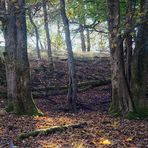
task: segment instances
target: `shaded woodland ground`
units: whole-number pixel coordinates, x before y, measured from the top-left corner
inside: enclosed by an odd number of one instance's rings
[[[83,148],[88,147],[92,148],[99,147],[117,147],[121,148],[123,147],[140,148],[144,148],[148,147],[148,122],[145,120],[129,120],[121,118],[112,117],[107,113],[111,99],[110,69],[110,62],[108,58],[95,58],[94,60],[82,59],[76,59],[76,67],[78,83],[80,84],[77,103],[78,111],[76,114],[71,113],[67,108],[67,102],[66,98],[67,90],[68,79],[67,68],[67,63],[66,59],[60,60],[55,61],[55,71],[51,73],[48,69],[47,61],[42,60],[41,62],[34,60],[30,60],[31,73],[32,77],[32,89],[34,98],[37,105],[45,115],[42,117],[19,116],[11,114],[0,115],[0,147],[4,148],[6,147],[10,147],[12,141],[17,146],[20,148],[52,148],[56,147],[71,148]],[[30,137],[25,139],[21,141],[17,139],[19,134],[37,129],[48,128],[52,126],[66,125],[82,123],[82,122],[86,122],[88,124],[84,127],[79,129],[74,129],[70,128],[62,132],[56,132],[55,134],[47,135],[39,135],[35,137]],[[3,94],[0,99],[0,108],[4,108],[5,100],[6,102],[5,96],[6,88],[3,83],[1,87],[1,93],[3,90]]]

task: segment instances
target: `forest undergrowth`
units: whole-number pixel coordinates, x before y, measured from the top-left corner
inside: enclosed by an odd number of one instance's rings
[[[32,88],[34,99],[38,107],[44,114],[44,116],[37,116],[33,117],[29,116],[20,116],[12,114],[5,113],[0,115],[0,148],[10,147],[12,144],[20,148],[86,148],[90,148],[115,147],[142,148],[148,147],[148,122],[145,120],[130,120],[117,117],[113,117],[107,113],[111,99],[110,69],[110,63],[109,59],[105,58],[97,58],[93,60],[76,59],[76,63],[77,79],[79,84],[78,88],[77,109],[77,113],[73,113],[68,110],[67,105],[67,86],[68,82],[67,63],[66,59],[55,61],[55,67],[54,72],[49,72],[47,61],[43,60],[40,62],[34,59],[30,60],[31,73],[32,77]],[[45,129],[54,126],[59,126],[76,124],[83,123],[84,121],[87,125],[82,128],[78,128],[74,129],[70,128],[61,132],[56,132],[53,134],[40,134],[34,137],[31,136],[23,140],[19,140],[18,137],[21,133],[26,133],[34,130],[41,129]],[[0,108],[4,108],[4,105],[6,101],[5,96],[6,86],[3,84],[0,88],[3,94],[0,98]]]

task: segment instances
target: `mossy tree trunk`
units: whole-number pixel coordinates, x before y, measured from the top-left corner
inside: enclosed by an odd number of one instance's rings
[[[137,35],[136,46],[134,50],[136,52],[132,55],[132,37],[128,32],[125,37],[125,38],[121,38],[120,17],[120,12],[119,8],[120,4],[120,1],[112,0],[107,1],[109,13],[109,25],[111,57],[111,64],[112,86],[112,100],[110,108],[110,112],[116,115],[121,115],[125,117],[131,118],[140,117],[148,117],[148,29],[146,21],[139,26]],[[126,16],[128,28],[126,25],[126,30],[130,30],[132,26],[131,17],[131,12],[132,4],[130,0],[127,3],[127,14]],[[148,0],[141,0],[141,12],[143,15],[142,21],[148,19]],[[125,57],[123,53],[124,52],[123,47],[123,40],[126,38],[126,43],[127,53]]]
[[[23,114],[36,115],[40,114],[36,106],[33,101],[31,93],[30,77],[29,64],[27,52],[27,33],[26,28],[25,7],[25,1],[23,0],[19,0],[14,4],[12,1],[8,1],[8,14],[7,23],[5,31],[6,52],[5,55],[6,61],[6,65],[7,85],[7,90],[9,103],[8,106],[8,110],[17,114]]]
[[[120,16],[119,1],[113,0],[109,0],[107,1],[109,13],[109,30],[111,55],[111,73],[112,79],[111,77],[112,83],[112,102],[110,107],[110,111],[112,114],[125,116],[131,112],[133,112],[133,106],[131,98],[130,93],[127,82],[125,76],[124,62],[123,51],[123,42],[121,38],[119,30],[120,24]]]
[[[142,116],[147,117],[148,117],[148,26],[146,22],[144,23],[138,27],[138,34],[136,39],[136,43],[135,52],[133,59],[134,59],[132,65],[132,89],[133,99],[135,104],[136,112]],[[145,0],[141,1],[141,13],[145,14],[144,15],[142,18],[142,20],[147,20],[148,18],[148,0]]]

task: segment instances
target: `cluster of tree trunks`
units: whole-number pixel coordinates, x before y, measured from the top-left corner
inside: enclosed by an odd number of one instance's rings
[[[30,81],[30,77],[29,64],[27,52],[27,33],[26,28],[25,7],[25,0],[12,1],[11,0],[7,1],[7,7],[4,8],[8,12],[6,20],[3,23],[3,29],[5,40],[5,52],[4,54],[6,66],[7,91],[8,105],[8,110],[17,114],[25,114],[36,115],[41,114],[35,105],[33,100],[32,98]]]
[[[136,116],[144,117],[148,116],[148,97],[147,93],[148,79],[148,28],[146,22],[142,23],[141,25],[137,27],[138,32],[136,38],[135,45],[135,49],[133,49],[132,42],[132,36],[130,31],[128,32],[127,30],[132,30],[133,25],[132,24],[132,9],[133,5],[132,0],[128,0],[127,3],[126,29],[125,33],[122,37],[120,23],[121,22],[120,17],[120,1],[114,0],[107,0],[108,7],[109,25],[109,35],[111,54],[111,64],[112,86],[112,102],[110,108],[110,112],[117,115],[121,115],[125,117],[133,118]],[[141,8],[141,13],[145,14],[140,20],[144,20],[148,19],[148,0],[141,0],[140,6]],[[124,39],[125,43],[126,53],[124,50]]]

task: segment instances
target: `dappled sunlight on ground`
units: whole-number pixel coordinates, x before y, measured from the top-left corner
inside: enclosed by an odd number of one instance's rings
[[[135,148],[148,147],[148,130],[147,132],[148,122],[145,120],[129,120],[121,118],[117,118],[110,116],[107,112],[111,98],[111,86],[109,83],[108,85],[98,86],[92,89],[78,93],[78,112],[74,114],[67,110],[67,98],[66,94],[58,94],[60,90],[57,90],[57,94],[53,95],[45,95],[41,92],[35,97],[35,101],[38,107],[44,114],[44,116],[38,116],[34,117],[26,116],[19,116],[12,114],[0,115],[0,148],[7,148],[10,143],[11,139],[16,147],[21,148],[102,148],[115,147],[120,148],[124,147]],[[33,61],[31,66],[32,68],[32,88],[37,88],[44,87],[44,82],[50,86],[62,86],[66,85],[68,81],[67,66],[66,61],[58,61],[56,64],[56,68],[60,71],[56,71],[52,77],[49,71],[48,74],[48,66],[46,62],[47,61],[43,61],[43,66],[37,65],[35,61]],[[102,80],[110,78],[109,60],[103,59],[102,60],[98,59],[93,61],[80,60],[76,61],[77,77],[79,82],[83,82],[93,80]],[[22,133],[27,133],[39,129],[45,129],[54,126],[68,125],[75,124],[83,123],[84,121],[88,124],[82,128],[73,129],[69,128],[61,132],[57,132],[54,134],[44,135],[40,134],[35,137],[29,137],[21,141],[16,138]],[[4,98],[0,99],[0,107],[3,108],[6,100]],[[38,79],[40,75],[42,75],[41,81]],[[45,78],[41,73],[45,72]],[[6,88],[3,88],[4,91]]]
[[[52,126],[60,125],[71,124],[77,121],[75,120],[77,119],[73,119],[69,117],[59,116],[51,117],[46,116],[42,117],[34,117],[34,119],[37,123],[36,122],[35,128],[38,129],[48,128]]]
[[[76,114],[62,112],[53,114],[52,115],[49,111],[48,115],[41,117],[18,116],[14,115],[7,115],[0,118],[0,136],[1,134],[0,142],[0,146],[4,147],[8,145],[10,140],[12,139],[14,144],[22,148],[28,147],[35,148],[37,147],[42,148],[54,147],[65,148],[65,147],[72,148],[99,147],[128,147],[132,146],[137,147],[145,147],[148,142],[147,136],[148,138],[147,126],[148,128],[148,122],[143,120],[144,121],[132,120],[132,121],[125,119],[112,117],[106,113],[97,112],[97,111],[93,112],[89,112],[85,113],[84,111],[80,111]],[[55,134],[45,135],[39,135],[35,137],[30,137],[20,141],[17,140],[18,135],[34,130],[52,127],[55,126],[77,124],[82,122],[87,122],[87,124],[84,128],[72,129],[68,129],[62,132],[56,132]]]

